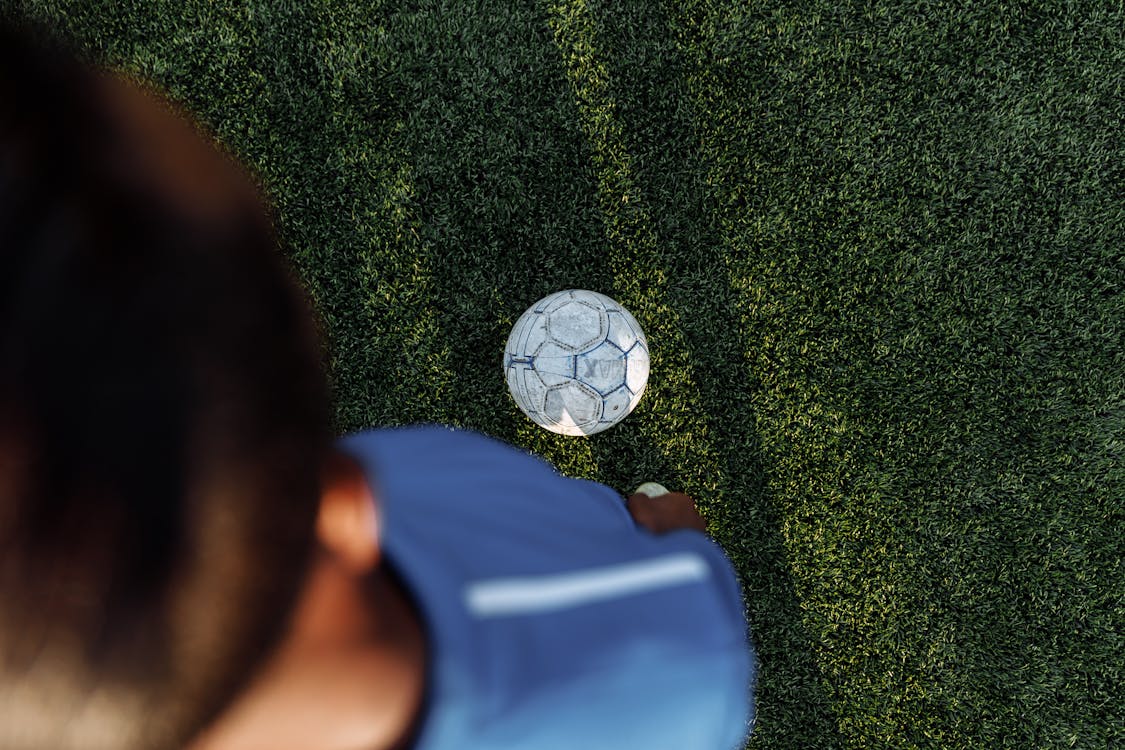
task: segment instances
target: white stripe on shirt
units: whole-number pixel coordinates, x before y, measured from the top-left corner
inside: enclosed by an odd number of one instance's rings
[[[468,584],[464,591],[465,602],[470,612],[478,618],[486,618],[539,613],[571,608],[707,579],[710,575],[710,568],[703,557],[694,553],[678,553],[648,560],[565,573],[540,576],[481,580]]]

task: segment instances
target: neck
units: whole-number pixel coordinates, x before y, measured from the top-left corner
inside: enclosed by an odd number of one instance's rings
[[[420,710],[425,680],[425,642],[419,617],[405,592],[381,569],[361,580],[326,554],[314,564],[302,593],[289,633],[244,693],[190,750],[390,750],[406,739]]]

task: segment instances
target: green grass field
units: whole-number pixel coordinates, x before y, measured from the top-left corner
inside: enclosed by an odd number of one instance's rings
[[[28,6],[69,29],[97,58],[152,79],[184,103],[260,176],[277,205],[281,232],[327,323],[340,430],[424,420],[473,427],[538,452],[566,471],[627,489],[649,478],[692,492],[741,574],[761,663],[758,722],[749,748],[1105,748],[1125,746],[1125,513],[1125,8],[1105,2],[734,1],[418,0],[411,2],[40,2]],[[554,436],[523,418],[507,394],[499,363],[509,327],[533,300],[569,286],[599,290],[629,306],[647,331],[654,359],[648,394],[624,424],[586,440]]]

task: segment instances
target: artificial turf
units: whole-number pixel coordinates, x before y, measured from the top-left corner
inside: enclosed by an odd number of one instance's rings
[[[32,13],[67,28],[96,58],[151,79],[177,97],[258,174],[274,201],[286,249],[317,303],[330,338],[338,429],[434,420],[478,429],[536,451],[566,471],[627,489],[648,478],[694,494],[741,575],[761,667],[753,748],[1106,748],[1125,745],[1125,580],[1122,507],[1125,486],[1125,9],[1104,2],[929,2],[503,1],[327,2],[39,2],[26,3]],[[630,308],[646,329],[654,358],[649,390],[636,412],[613,430],[582,440],[547,434],[521,415],[506,392],[499,362],[509,327],[531,301],[570,286],[606,292]]]

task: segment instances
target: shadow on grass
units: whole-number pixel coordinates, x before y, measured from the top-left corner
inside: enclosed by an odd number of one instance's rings
[[[417,190],[405,146],[399,137],[408,111],[402,95],[400,63],[383,32],[379,10],[357,15],[349,2],[329,2],[313,6],[299,5],[255,13],[261,37],[273,43],[256,62],[268,82],[264,100],[270,151],[264,158],[266,184],[277,198],[289,252],[314,297],[327,333],[338,431],[440,419],[439,405],[451,386],[448,349],[438,331],[431,259],[411,208]]]
[[[383,19],[393,62],[394,95],[403,120],[394,141],[413,173],[413,194],[406,207],[418,228],[417,262],[432,269],[432,287],[422,303],[437,311],[437,336],[449,352],[450,388],[435,404],[436,420],[480,430],[539,453],[567,473],[597,476],[589,445],[536,428],[514,408],[501,370],[502,351],[511,326],[527,306],[548,293],[569,287],[606,288],[612,275],[604,263],[604,230],[588,168],[588,147],[574,124],[574,108],[547,25],[535,10],[503,5],[484,15],[460,2],[438,2],[425,7],[397,9]],[[424,377],[412,386],[424,389]]]
[[[626,3],[593,10],[581,1],[552,4],[552,19],[591,145],[618,272],[617,290],[624,302],[636,298],[654,350],[654,381],[658,381],[660,365],[683,371],[664,375],[691,392],[653,394],[668,410],[648,416],[648,450],[664,452],[675,483],[698,494],[716,540],[728,551],[741,577],[760,660],[758,722],[750,747],[833,747],[841,744],[830,700],[789,570],[779,511],[768,494],[750,395],[760,389],[743,349],[749,342],[727,255],[730,249],[715,220],[719,209],[706,181],[710,169],[698,147],[699,119],[708,116],[684,82],[694,60],[677,44],[683,37],[682,19],[651,3]],[[600,442],[598,453],[603,463],[612,461],[613,444]],[[660,433],[683,429],[692,445],[676,445],[675,437]],[[676,349],[662,363],[656,338]]]

